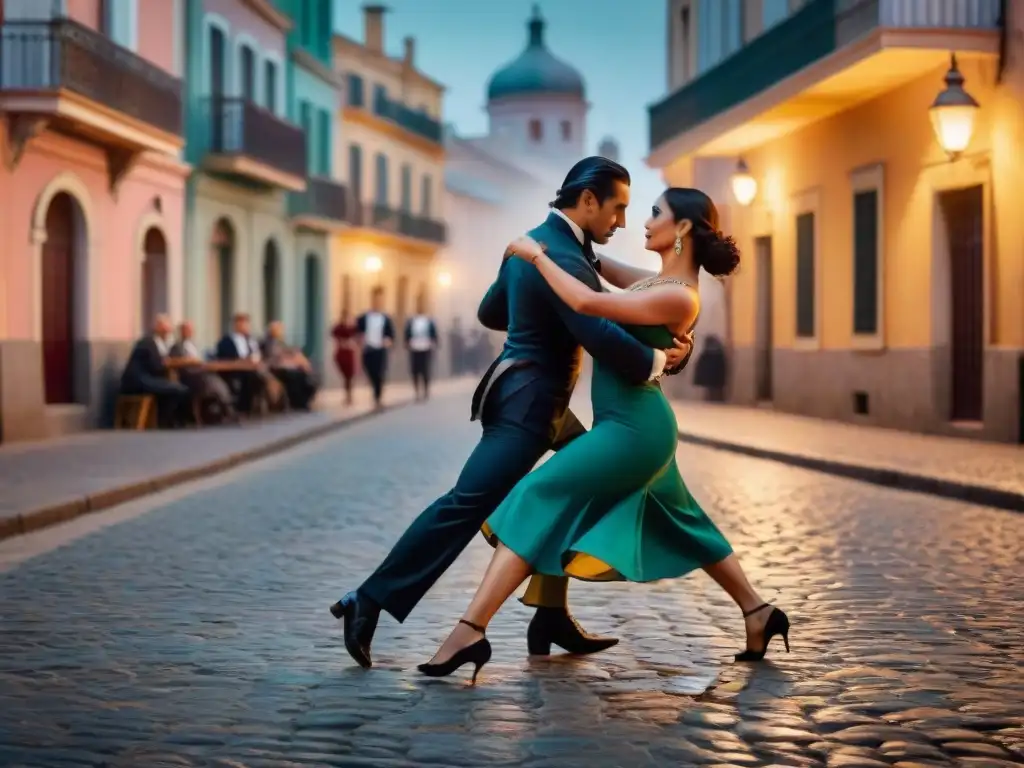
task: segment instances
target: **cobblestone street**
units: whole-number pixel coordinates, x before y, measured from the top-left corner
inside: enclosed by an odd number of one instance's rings
[[[159,766],[409,768],[413,766],[528,766],[539,768],[678,766],[998,766],[1024,764],[1024,635],[1019,602],[1024,590],[1024,516],[850,481],[756,459],[685,445],[679,448],[680,466],[691,488],[733,542],[755,583],[791,615],[791,655],[778,643],[761,666],[731,663],[743,642],[742,621],[728,600],[704,574],[651,586],[575,584],[569,597],[583,626],[624,639],[617,648],[589,659],[526,660],[525,632],[529,611],[516,602],[505,607],[488,631],[496,653],[474,689],[465,675],[430,681],[416,673],[463,610],[491,551],[478,539],[404,626],[382,617],[369,672],[351,664],[327,606],[374,567],[409,520],[452,482],[478,435],[463,394],[396,411],[222,477],[189,495],[155,496],[154,510],[65,544],[0,572],[0,766]]]

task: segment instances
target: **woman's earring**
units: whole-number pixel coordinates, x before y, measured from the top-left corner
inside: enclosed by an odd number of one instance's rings
[[[674,248],[675,253],[677,256],[681,255],[682,249],[682,240],[681,236],[677,235],[675,239]]]

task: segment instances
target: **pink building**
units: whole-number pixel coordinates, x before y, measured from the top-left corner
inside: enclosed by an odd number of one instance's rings
[[[161,310],[181,316],[183,190],[188,168],[180,159],[183,142],[182,109],[182,0],[0,0],[0,319],[0,440],[11,441],[44,437],[98,425],[109,416],[121,369],[134,340]]]

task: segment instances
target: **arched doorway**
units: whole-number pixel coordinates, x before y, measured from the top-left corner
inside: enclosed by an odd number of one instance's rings
[[[276,242],[272,238],[266,242],[264,249],[263,270],[263,318],[265,324],[281,319],[279,298],[280,294],[280,258]]]
[[[309,360],[318,362],[322,360],[322,350],[321,346],[325,327],[325,321],[323,315],[321,263],[318,256],[312,252],[305,257],[304,266],[304,311],[305,315],[304,330],[304,351]]]
[[[233,225],[226,219],[222,218],[215,225],[212,238],[209,265],[209,320],[217,324],[215,333],[225,333],[229,330],[234,309],[235,252],[236,243]]]
[[[167,244],[163,234],[157,227],[152,227],[146,233],[143,245],[143,256],[141,276],[141,315],[142,331],[145,332],[151,327],[153,319],[157,314],[168,312],[168,291]]]
[[[87,269],[85,247],[87,241],[84,218],[78,202],[68,193],[62,192],[53,197],[47,210],[45,220],[46,239],[42,249],[41,280],[42,342],[45,400],[47,404],[65,404],[75,402],[75,339],[80,335],[87,310]]]

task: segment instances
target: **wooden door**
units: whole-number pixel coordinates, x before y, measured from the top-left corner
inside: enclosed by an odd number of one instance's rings
[[[49,404],[73,403],[73,339],[74,295],[75,203],[69,194],[60,193],[51,201],[46,218],[46,239],[42,255],[42,335],[45,401]]]
[[[985,302],[984,292],[983,203],[983,187],[978,186],[942,193],[940,200],[946,223],[949,248],[951,299],[951,360],[952,396],[951,419],[955,421],[981,421],[983,417],[983,385]]]
[[[757,401],[771,401],[773,397],[772,382],[772,350],[773,346],[772,323],[773,316],[772,297],[772,237],[766,236],[755,239],[756,277],[756,309],[755,354],[756,396]]]

